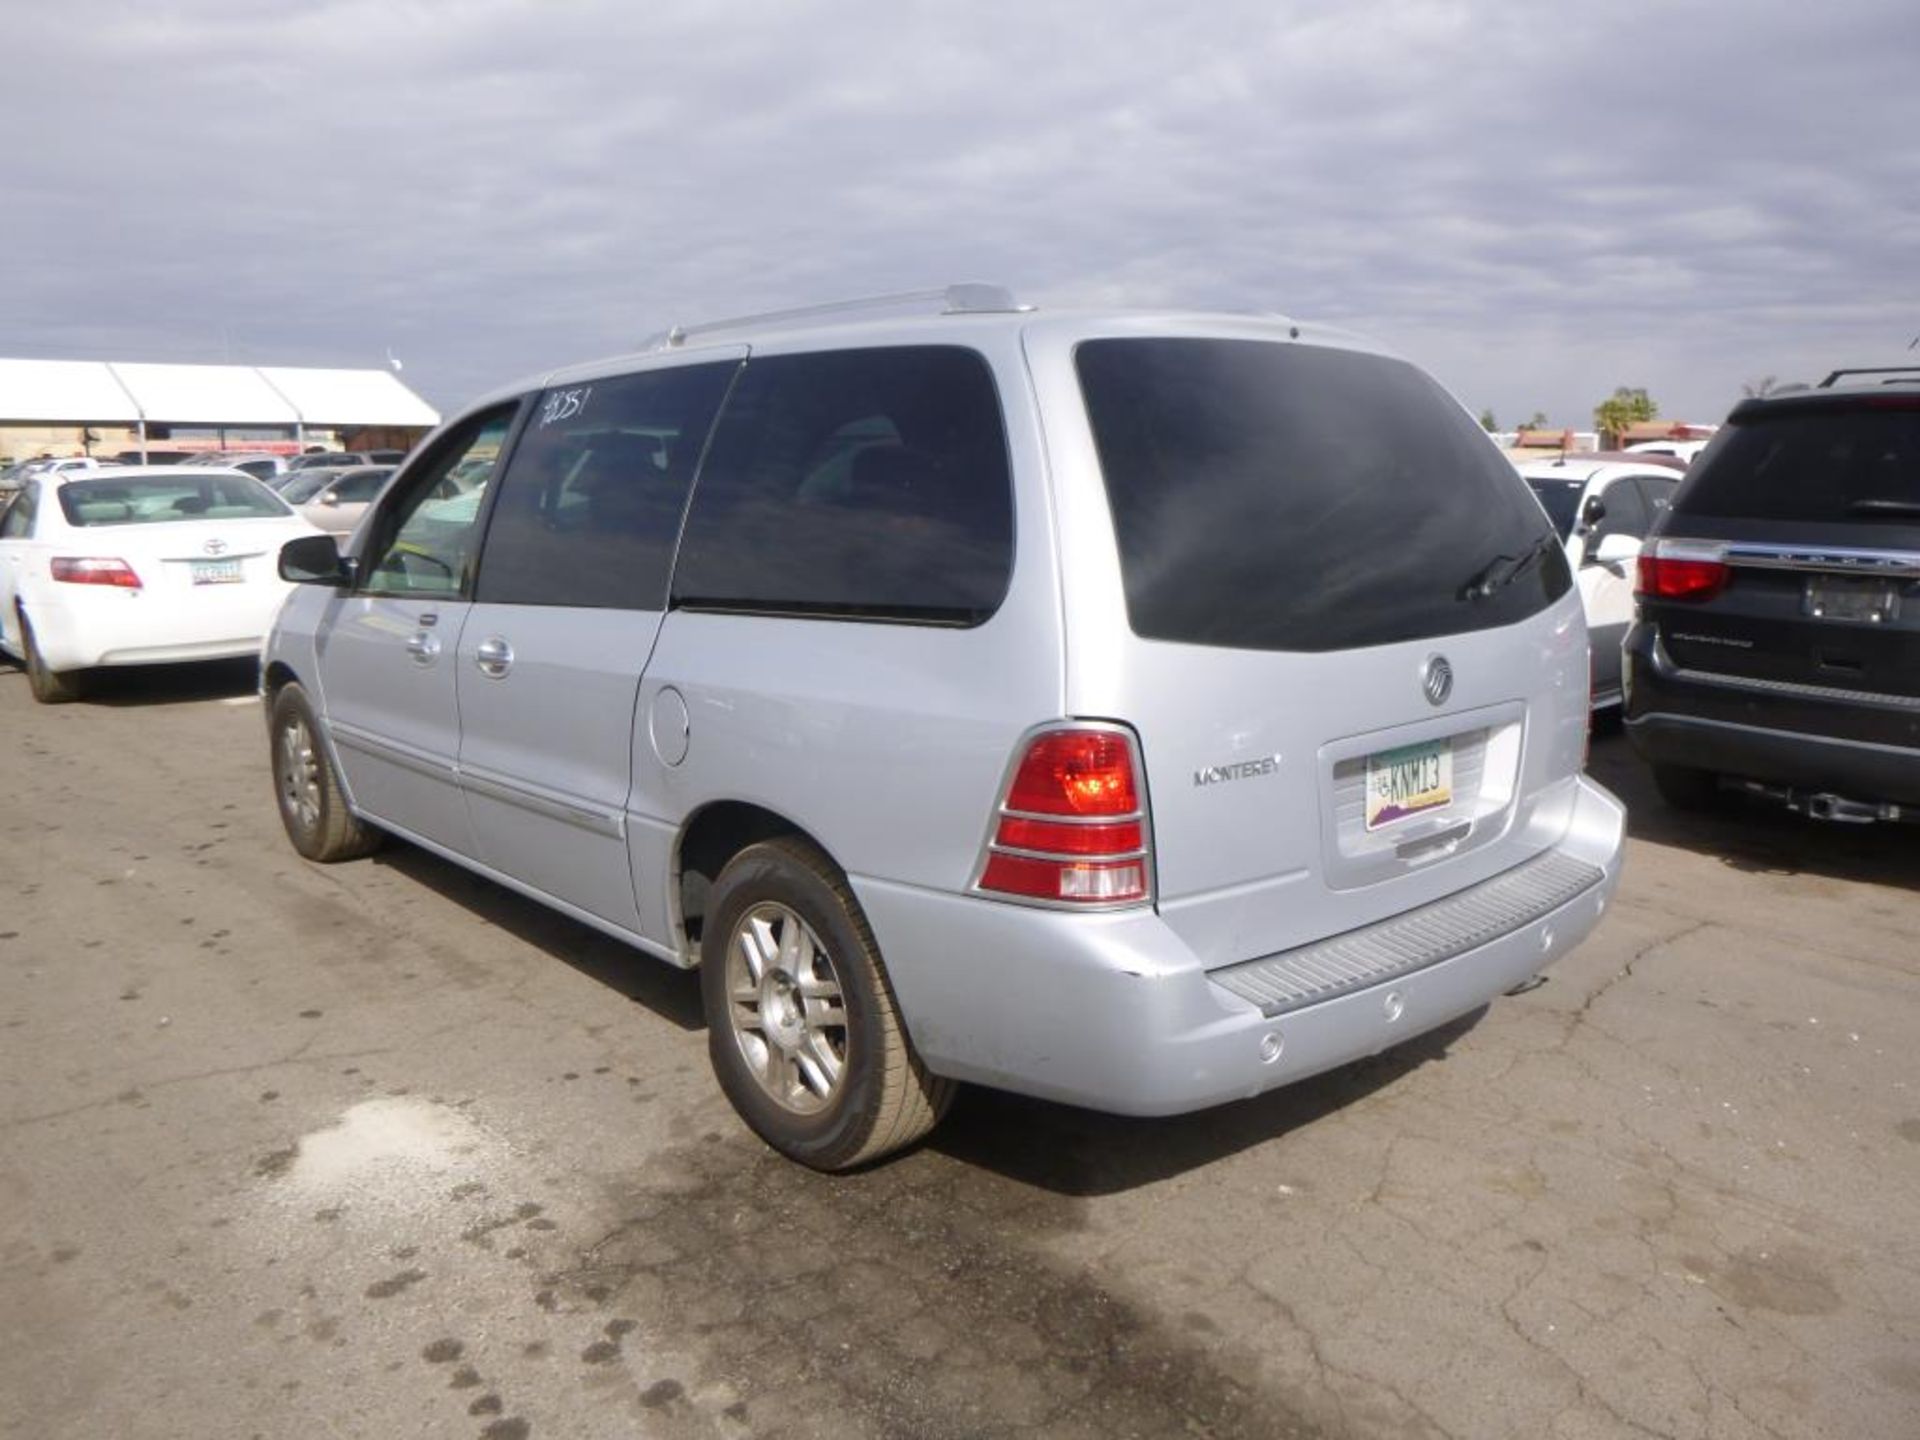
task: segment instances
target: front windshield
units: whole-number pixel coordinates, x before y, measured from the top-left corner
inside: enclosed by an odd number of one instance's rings
[[[339,472],[327,469],[311,468],[295,472],[289,472],[293,477],[278,488],[279,495],[290,504],[302,504],[312,499],[332,481],[337,478]]]
[[[1547,479],[1528,477],[1528,483],[1547,514],[1557,533],[1563,541],[1570,536],[1576,516],[1584,482],[1577,480]]]

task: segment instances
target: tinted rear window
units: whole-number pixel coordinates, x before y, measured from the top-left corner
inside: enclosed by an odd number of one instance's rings
[[[1370,355],[1265,342],[1200,339],[1116,339],[1084,342],[1076,358],[1117,530],[1130,623],[1145,638],[1252,649],[1322,651],[1413,640],[1513,623],[1568,591],[1571,574],[1539,504],[1469,416],[1438,385],[1409,364]]]
[[[212,474],[161,478],[118,478],[70,482],[59,488],[59,501],[69,523],[79,526],[172,522],[185,520],[284,517],[291,513],[285,505],[253,478],[237,472],[227,475]]]
[[[1920,409],[1910,405],[1863,407],[1855,405],[1798,405],[1732,419],[1694,465],[1675,500],[1674,510],[1684,514],[1767,520],[1861,523],[1889,521],[1910,526],[1920,520]]]
[[[1005,432],[992,373],[980,354],[960,347],[926,345],[751,359],[726,402],[694,491],[674,573],[674,601],[690,607],[930,623],[975,624],[992,615],[1008,589],[1013,550],[1013,514]]]

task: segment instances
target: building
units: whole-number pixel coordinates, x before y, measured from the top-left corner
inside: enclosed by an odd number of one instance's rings
[[[43,455],[166,460],[238,450],[296,452],[311,448],[409,448],[439,422],[438,412],[386,370],[162,364],[0,358],[0,463]]]

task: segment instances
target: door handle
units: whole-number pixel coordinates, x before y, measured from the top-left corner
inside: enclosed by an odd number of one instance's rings
[[[491,678],[502,678],[508,673],[513,662],[513,653],[509,644],[503,638],[491,637],[478,645],[475,652],[476,664],[483,674]]]
[[[419,631],[409,637],[406,643],[406,649],[419,665],[431,665],[441,651],[441,642],[438,636],[425,631]]]

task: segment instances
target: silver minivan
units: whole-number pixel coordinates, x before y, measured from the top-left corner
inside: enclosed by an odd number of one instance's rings
[[[1461,406],[1417,368],[1351,336],[1269,317],[1033,311],[975,285],[913,303],[817,310],[671,332],[641,354],[544,375],[471,406],[415,452],[345,547],[319,535],[288,545],[280,567],[298,586],[268,640],[263,673],[279,808],[296,849],[323,862],[362,855],[390,832],[680,966],[700,966],[714,1070],[743,1120],[780,1152],[822,1170],[862,1164],[923,1136],[966,1081],[1137,1116],[1174,1114],[1257,1094],[1411,1039],[1525,982],[1593,929],[1619,878],[1624,812],[1582,773],[1588,714],[1587,634],[1565,555],[1538,504]]]

